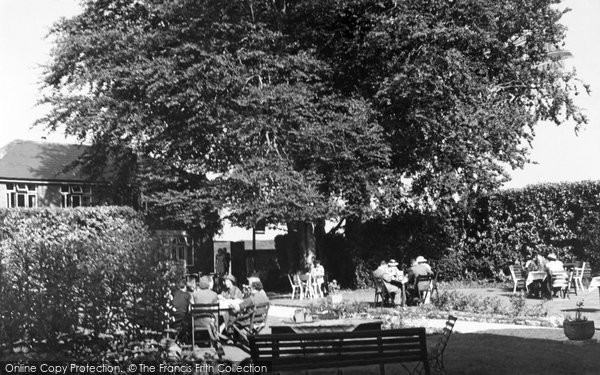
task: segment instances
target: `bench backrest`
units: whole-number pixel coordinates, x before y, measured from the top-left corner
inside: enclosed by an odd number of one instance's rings
[[[260,366],[265,365],[272,371],[294,371],[325,368],[333,368],[374,364],[383,365],[387,363],[421,362],[429,374],[425,331],[424,327],[378,331],[364,331],[297,334],[257,335],[250,338],[250,349],[253,363]]]

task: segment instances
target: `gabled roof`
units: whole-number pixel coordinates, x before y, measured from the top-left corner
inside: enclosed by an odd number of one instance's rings
[[[86,181],[87,179],[81,172],[79,167],[74,168],[70,167],[86,150],[88,146],[69,144],[46,143],[22,140],[14,140],[0,149],[0,179],[28,180],[49,181]]]

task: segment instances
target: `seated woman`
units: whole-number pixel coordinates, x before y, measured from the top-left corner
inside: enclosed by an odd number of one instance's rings
[[[225,278],[225,289],[221,292],[220,296],[225,299],[243,299],[244,296],[241,290],[235,285],[236,281],[235,276],[231,275],[227,275]]]

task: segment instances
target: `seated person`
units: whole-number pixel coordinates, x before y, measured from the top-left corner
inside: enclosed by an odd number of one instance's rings
[[[373,272],[373,276],[381,280],[384,286],[389,294],[394,300],[394,304],[400,304],[402,296],[401,295],[401,290],[398,286],[391,284],[392,276],[389,272],[389,268],[387,262],[384,260],[382,260],[379,267]]]
[[[546,296],[551,298],[552,294],[552,275],[558,272],[564,271],[564,267],[563,262],[559,261],[555,253],[550,253],[547,257],[548,261],[545,265],[545,270],[549,276],[546,279],[546,288],[545,292]]]
[[[186,320],[188,314],[189,308],[192,298],[189,292],[186,291],[186,279],[181,279],[178,283],[178,289],[174,290],[172,294],[172,299],[171,303],[172,307],[172,314],[174,318],[173,328],[180,330],[183,326]]]
[[[187,275],[186,278],[186,290],[187,292],[192,293],[196,290],[197,286],[196,277],[193,275]]]
[[[324,296],[323,286],[324,288],[324,280],[325,272],[324,268],[321,264],[320,260],[316,259],[314,262],[314,266],[311,269],[310,273],[313,280],[313,284],[315,291],[315,295],[319,295]]]
[[[548,253],[548,261],[545,266],[545,270],[549,273],[552,274],[556,272],[563,271],[564,271],[564,267],[563,262],[559,261],[554,253],[550,253],[549,255]]]
[[[404,276],[404,272],[398,269],[399,264],[395,259],[391,259],[388,264],[388,271],[391,276],[391,281],[389,282],[397,286],[401,286],[401,284],[406,282]]]
[[[242,299],[243,295],[242,291],[235,285],[236,281],[235,276],[231,275],[227,275],[225,278],[225,289],[222,291],[220,296],[225,299]]]
[[[211,291],[213,281],[211,276],[202,276],[199,281],[198,287],[192,294],[193,304],[213,304],[218,303],[218,296],[212,289]]]
[[[433,275],[433,272],[431,268],[427,263],[427,260],[422,256],[418,256],[416,259],[416,264],[411,267],[408,272],[408,281],[411,287],[411,298],[419,298],[419,291],[427,289],[429,285],[429,281],[425,281],[416,283],[418,276],[422,276]]]
[[[531,259],[528,260],[525,265],[525,269],[529,272],[534,271],[542,271],[543,267],[540,261],[541,257],[543,260],[543,256],[541,256],[535,252],[533,252],[532,255]]]
[[[251,306],[255,306],[261,304],[268,303],[269,299],[264,290],[261,281],[253,281],[250,285],[250,296],[246,298],[241,302],[239,306],[240,310],[243,310]]]

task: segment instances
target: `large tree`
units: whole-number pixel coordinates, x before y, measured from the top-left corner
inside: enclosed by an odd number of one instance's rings
[[[41,122],[54,129],[63,124],[67,132],[93,144],[105,155],[131,150],[154,167],[136,173],[145,196],[165,217],[184,208],[186,222],[205,226],[208,214],[225,207],[233,222],[252,227],[259,219],[272,223],[288,223],[306,252],[315,244],[302,240],[313,223],[332,218],[357,220],[394,213],[409,205],[436,206],[453,196],[467,196],[497,187],[505,178],[504,167],[523,167],[536,122],[544,120],[586,122],[571,99],[577,88],[574,74],[548,65],[548,47],[561,48],[564,32],[554,0],[402,0],[390,1],[360,0],[97,0],[83,2],[83,14],[59,22],[53,30],[57,44],[43,80],[50,91],[45,100],[53,109]]]

